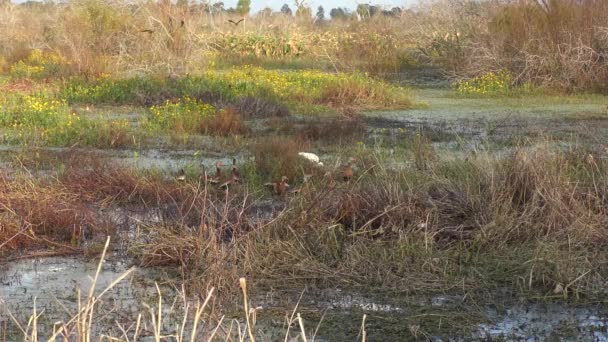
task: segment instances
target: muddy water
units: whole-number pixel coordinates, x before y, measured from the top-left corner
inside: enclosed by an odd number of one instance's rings
[[[377,340],[384,338],[391,340],[411,339],[418,334],[434,341],[451,340],[459,341],[504,339],[510,341],[534,341],[568,339],[596,341],[608,341],[608,312],[603,305],[578,306],[560,303],[517,303],[498,308],[490,307],[477,308],[466,303],[462,296],[409,296],[402,298],[372,298],[362,295],[334,290],[329,291],[307,291],[298,307],[298,311],[303,313],[310,328],[318,323],[320,312],[325,316],[317,335],[317,341],[353,340],[356,331],[348,326],[360,324],[363,314],[367,315],[367,334]],[[78,299],[76,293],[79,288],[85,297],[91,286],[97,265],[96,261],[79,258],[52,257],[54,258],[19,260],[0,265],[0,327],[10,323],[7,309],[25,324],[32,311],[35,297],[38,313],[42,312],[41,327],[50,327],[56,322],[69,320],[77,310]],[[104,295],[97,311],[99,317],[96,321],[96,333],[120,334],[117,323],[127,326],[136,320],[137,314],[148,311],[144,303],[154,308],[157,300],[155,282],[159,283],[164,294],[166,320],[163,330],[167,334],[175,331],[175,319],[179,319],[179,315],[173,316],[179,309],[180,300],[173,304],[177,292],[162,281],[166,276],[161,269],[136,269],[130,275]],[[252,304],[258,311],[259,322],[257,328],[259,336],[264,340],[282,339],[286,329],[283,318],[296,306],[297,296],[292,294],[270,292],[252,297]],[[465,336],[458,328],[440,328],[441,334],[424,331],[429,327],[415,322],[422,316],[457,315],[457,310],[476,310],[478,324],[472,323]],[[104,264],[98,277],[96,295],[130,268],[125,258],[112,257]]]
[[[37,312],[42,314],[39,326],[40,333],[44,335],[51,333],[53,324],[57,322],[68,322],[78,310],[78,291],[83,302],[91,288],[97,267],[97,261],[80,258],[60,257],[49,257],[51,258],[18,260],[0,265],[0,322],[11,326],[12,322],[9,318],[8,311],[25,326],[34,309],[34,299]],[[144,308],[144,302],[153,306],[157,298],[155,282],[161,283],[162,292],[169,296],[175,295],[170,286],[162,285],[166,277],[161,270],[134,268],[128,276],[103,296],[97,305],[95,334],[118,332],[117,322],[122,322],[128,325],[135,321]],[[104,263],[98,276],[94,293],[97,296],[131,268],[123,258],[115,258]],[[16,329],[8,329],[14,333]]]
[[[512,306],[501,312],[490,309],[486,311],[492,323],[482,324],[473,336],[483,338],[505,338],[520,341],[562,340],[597,341],[608,341],[608,313],[604,305],[595,305],[580,307],[561,304],[543,303],[539,304],[523,304]]]

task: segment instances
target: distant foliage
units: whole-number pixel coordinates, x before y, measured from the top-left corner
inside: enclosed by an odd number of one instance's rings
[[[296,15],[298,18],[302,18],[307,19],[312,17],[312,13],[310,7],[308,6],[307,5],[305,0],[294,0],[294,1],[296,8]]]
[[[244,16],[248,14],[249,14],[251,7],[251,0],[238,0],[236,8],[236,12],[241,15]]]
[[[349,9],[341,8],[334,8],[330,10],[330,16],[332,20],[344,20],[349,18],[351,13],[347,10]]]

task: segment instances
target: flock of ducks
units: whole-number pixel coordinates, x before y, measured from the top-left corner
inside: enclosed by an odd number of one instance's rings
[[[202,181],[206,183],[216,185],[222,189],[228,189],[232,184],[241,182],[241,174],[237,167],[236,158],[233,158],[231,169],[229,175],[224,175],[223,169],[225,166],[223,162],[219,161],[215,163],[215,175],[209,175],[205,171],[202,177]],[[290,190],[289,180],[287,176],[282,176],[280,180],[264,184],[272,193],[280,196],[288,192],[295,193],[299,192],[299,189]],[[356,161],[356,158],[349,158],[348,162],[342,167],[341,173],[341,177],[344,182],[350,182],[354,175],[354,171],[353,167]],[[322,167],[323,165],[318,156],[312,153],[305,152],[301,152],[297,155],[307,160],[315,167]],[[186,176],[184,169],[180,169],[176,177],[177,182],[186,182]],[[313,174],[303,174],[303,182],[306,183],[313,177]],[[328,171],[324,176],[328,177],[331,175]]]

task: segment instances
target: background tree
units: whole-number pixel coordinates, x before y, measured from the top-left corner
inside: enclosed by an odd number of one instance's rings
[[[236,12],[241,15],[243,16],[247,15],[250,11],[251,7],[251,0],[238,0],[236,7]]]
[[[273,12],[271,8],[267,7],[264,8],[258,12],[257,16],[263,17],[264,18],[268,18],[272,16]]]
[[[216,2],[212,4],[211,9],[213,13],[220,13],[225,11],[225,6],[223,2]]]
[[[348,18],[349,17],[349,13],[348,10],[338,7],[340,8],[333,8],[330,12],[330,16],[332,20],[343,20]]]
[[[284,4],[281,8],[280,10],[282,14],[289,16],[292,16],[292,11],[288,5],[286,4]]]
[[[364,19],[369,18],[374,16],[380,12],[380,8],[378,6],[366,4],[359,4],[357,7],[356,12],[359,16],[360,18]]]
[[[400,7],[393,7],[392,9],[388,10],[383,10],[382,13],[383,15],[393,17],[398,17],[401,15],[402,11]]]
[[[296,10],[296,16],[300,18],[310,18],[312,14],[310,7],[307,6],[306,1],[307,0],[294,0],[295,5],[297,9]]]
[[[319,6],[317,10],[316,16],[316,20],[319,22],[321,22],[325,20],[325,14],[323,6]]]

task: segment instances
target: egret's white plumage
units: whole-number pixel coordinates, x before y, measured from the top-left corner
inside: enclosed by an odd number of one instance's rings
[[[298,155],[309,161],[314,164],[318,166],[323,166],[323,164],[324,163],[320,162],[320,158],[315,154],[307,152],[299,152]]]

